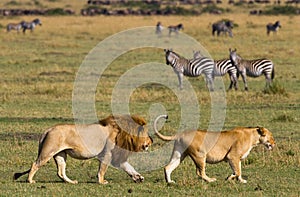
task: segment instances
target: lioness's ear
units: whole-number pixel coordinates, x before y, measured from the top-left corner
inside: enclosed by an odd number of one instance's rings
[[[257,129],[258,133],[262,136],[266,136],[266,133],[264,128],[262,127],[258,127]]]

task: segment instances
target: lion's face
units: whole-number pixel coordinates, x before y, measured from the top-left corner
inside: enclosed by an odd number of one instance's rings
[[[136,151],[147,151],[150,146],[151,146],[153,142],[152,138],[148,135],[148,128],[144,126],[139,126],[138,131],[138,133],[136,141]]]
[[[123,115],[117,116],[119,115],[115,116],[111,116],[105,119],[100,121],[100,122],[103,126],[108,125],[108,123],[115,128],[118,132],[117,136],[116,137],[116,145],[120,148],[131,151],[136,152],[149,150],[148,149],[151,145],[153,141],[152,139],[148,134],[148,129],[146,123],[146,121],[142,118],[138,116]]]
[[[275,144],[276,144],[272,134],[268,129],[261,127],[262,128],[258,128],[258,132],[259,132],[261,136],[260,139],[260,143],[264,144],[265,146],[268,150],[272,150],[274,148]]]

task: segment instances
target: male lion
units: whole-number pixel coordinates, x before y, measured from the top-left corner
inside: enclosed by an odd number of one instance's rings
[[[208,177],[205,172],[205,167],[206,163],[214,164],[223,161],[229,162],[230,166],[234,173],[228,177],[227,180],[237,179],[243,183],[248,182],[241,177],[241,160],[246,158],[250,152],[252,148],[260,144],[264,144],[269,151],[275,146],[275,141],[272,135],[272,133],[265,128],[261,127],[251,127],[247,128],[243,127],[239,127],[229,131],[215,132],[210,132],[201,130],[184,132],[173,136],[165,136],[158,132],[157,127],[157,121],[161,118],[167,119],[168,115],[159,115],[154,122],[154,129],[157,136],[163,140],[168,141],[175,141],[171,159],[169,164],[164,168],[165,178],[168,183],[175,182],[171,180],[171,172],[184,160],[186,156],[190,156],[196,165],[197,175],[209,183],[215,181],[217,179]]]
[[[145,179],[127,162],[128,157],[131,153],[146,150],[153,142],[150,136],[148,136],[148,129],[146,126],[146,122],[142,117],[125,115],[115,116],[112,115],[99,121],[99,123],[84,125],[57,125],[47,130],[41,137],[39,143],[38,158],[32,165],[31,169],[21,173],[14,173],[14,180],[25,174],[29,173],[28,178],[28,183],[35,183],[33,177],[37,170],[53,157],[54,157],[57,167],[59,177],[66,182],[75,184],[79,182],[72,180],[67,177],[65,171],[67,154],[74,158],[83,160],[96,157],[99,161],[98,182],[101,184],[109,183],[104,178],[108,165],[111,164],[116,167],[122,169],[136,182],[141,182]]]

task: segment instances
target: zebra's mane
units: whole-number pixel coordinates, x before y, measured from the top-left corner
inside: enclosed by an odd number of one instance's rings
[[[176,56],[177,60],[177,62],[183,65],[189,61],[189,60],[182,56],[181,56],[178,54],[172,51],[170,52],[172,53]]]

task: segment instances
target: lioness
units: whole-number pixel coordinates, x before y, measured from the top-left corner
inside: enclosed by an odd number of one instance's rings
[[[154,129],[157,136],[163,140],[168,141],[175,141],[170,163],[164,168],[165,178],[168,183],[175,182],[171,180],[171,172],[184,160],[186,156],[190,156],[196,165],[197,175],[209,183],[215,181],[217,179],[208,177],[205,172],[205,167],[206,163],[214,164],[223,161],[228,161],[234,173],[228,177],[227,180],[237,179],[243,183],[248,182],[241,177],[241,160],[246,158],[250,152],[252,148],[260,144],[264,144],[269,151],[275,146],[275,141],[272,135],[272,133],[265,128],[261,127],[256,127],[250,128],[240,127],[229,131],[215,132],[210,132],[201,130],[184,132],[173,136],[165,136],[158,132],[157,127],[157,121],[161,118],[167,119],[168,115],[159,115],[154,122]]]
[[[123,169],[136,182],[141,182],[145,179],[126,161],[131,152],[136,152],[146,150],[153,142],[150,136],[148,136],[148,129],[146,126],[146,122],[142,117],[125,115],[115,116],[110,116],[101,120],[97,124],[81,125],[57,125],[47,130],[41,137],[39,143],[38,158],[32,165],[31,169],[21,173],[14,173],[14,180],[25,174],[29,173],[28,178],[28,183],[34,183],[33,177],[37,170],[53,157],[54,157],[57,167],[59,177],[66,182],[75,184],[79,182],[72,180],[67,177],[65,172],[67,155],[69,155],[74,158],[83,160],[96,157],[99,161],[98,182],[101,184],[109,183],[104,178],[108,165],[111,164],[116,167]]]

